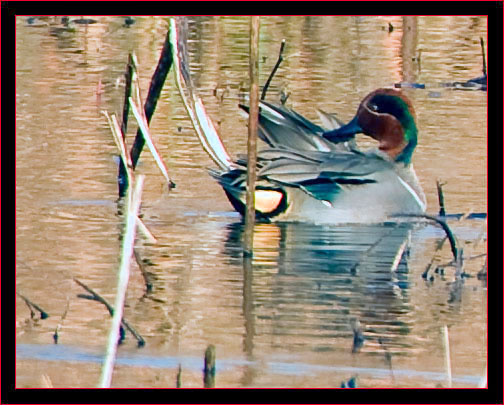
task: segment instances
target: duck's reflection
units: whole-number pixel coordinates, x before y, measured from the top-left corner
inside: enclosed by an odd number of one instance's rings
[[[358,319],[364,326],[366,342],[364,349],[370,352],[382,350],[378,339],[386,343],[390,351],[401,352],[407,344],[401,337],[408,333],[408,244],[412,223],[391,223],[390,224],[330,227],[304,224],[256,224],[254,231],[254,254],[252,259],[243,259],[244,273],[244,300],[243,307],[245,323],[244,351],[252,356],[254,345],[265,344],[276,348],[288,345],[303,346],[310,345],[314,351],[341,350],[351,350],[352,330],[349,325],[352,319]],[[236,223],[230,225],[225,251],[232,261],[241,260],[239,249],[244,224]]]

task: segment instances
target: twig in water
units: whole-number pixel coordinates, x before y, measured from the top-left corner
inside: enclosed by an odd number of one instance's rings
[[[287,40],[283,39],[281,45],[279,53],[278,59],[270,75],[263,88],[261,95],[261,100],[264,100],[266,96],[266,93],[272,80],[272,79],[280,65],[283,60],[283,53],[286,41]],[[285,104],[285,102],[282,103]]]
[[[70,302],[68,297],[65,310],[62,316],[60,321],[57,326],[53,335],[53,339],[55,344],[59,343],[58,342],[59,336],[59,331],[61,330],[62,324],[64,320],[65,319],[69,309],[69,304]]]
[[[30,315],[32,320],[35,316],[35,312],[32,310],[34,309],[40,313],[40,319],[45,319],[49,317],[49,314],[45,311],[39,306],[31,301],[27,298],[18,292],[16,292],[18,296],[24,300],[30,310]]]
[[[425,214],[397,214],[396,217],[424,218],[432,221],[438,224],[442,227],[446,234],[450,243],[452,253],[455,260],[457,260],[458,256],[458,251],[457,242],[455,237],[451,230],[445,221],[435,217]]]
[[[215,383],[216,365],[215,367],[216,359],[216,351],[214,345],[209,345],[205,351],[204,364],[204,388],[215,388]]]
[[[102,297],[89,287],[74,277],[74,281],[91,294],[92,295],[87,295],[79,294],[78,297],[81,298],[98,301],[104,305],[108,310],[110,315],[113,316],[114,312],[114,308]],[[141,347],[145,345],[145,341],[141,335],[123,318],[122,321],[122,326],[125,328],[136,338],[138,347]],[[124,333],[122,333],[123,339],[119,339],[121,342],[124,338]]]

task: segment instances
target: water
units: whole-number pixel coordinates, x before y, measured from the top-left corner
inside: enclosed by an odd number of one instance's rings
[[[475,387],[486,366],[487,285],[475,277],[466,279],[462,289],[455,289],[453,267],[445,267],[444,274],[431,272],[433,281],[421,277],[445,234],[432,224],[338,227],[292,224],[257,224],[254,233],[254,260],[244,264],[241,255],[242,223],[218,186],[205,171],[214,165],[200,146],[181,103],[170,72],[151,124],[154,140],[177,187],[169,192],[149,152],[144,150],[138,171],[146,175],[142,208],[143,220],[159,241],[155,245],[140,239],[137,250],[153,274],[153,293],[145,294],[144,279],[133,264],[124,316],[144,337],[147,345],[139,350],[130,334],[120,349],[113,387],[174,387],[179,362],[183,368],[183,387],[202,387],[203,352],[209,343],[217,346],[217,387],[337,387],[355,374],[361,387],[425,387],[446,386],[441,326],[449,326],[454,386]],[[74,276],[113,303],[122,223],[117,204],[116,148],[102,111],[121,112],[124,87],[121,83],[128,51],[136,51],[144,98],[167,30],[167,18],[138,17],[131,28],[124,28],[120,17],[99,17],[97,25],[77,26],[76,32],[57,33],[46,27],[30,27],[22,17],[17,19],[16,230],[16,289],[52,315],[46,320],[31,320],[29,309],[19,297],[16,301],[17,387],[39,387],[44,373],[56,387],[94,387],[99,379],[99,358],[103,353],[110,322],[104,305],[76,297],[86,292],[73,281]],[[262,17],[260,82],[264,84],[276,60],[282,37],[286,39],[285,58],[270,87],[267,99],[276,101],[280,90],[290,93],[289,106],[317,122],[316,108],[337,113],[344,120],[351,119],[362,97],[375,88],[403,81],[425,83],[432,88],[405,90],[416,108],[420,139],[413,161],[428,200],[428,212],[437,213],[436,179],[442,179],[448,213],[486,212],[486,92],[443,89],[437,83],[467,80],[481,75],[480,36],[486,38],[486,19],[478,17]],[[248,82],[248,17],[194,17],[190,19],[189,52],[194,82],[231,155],[246,151],[246,119],[239,115],[237,105]],[[486,222],[481,220],[450,221],[467,258],[486,252]],[[352,353],[351,318],[360,320],[366,341],[358,353]],[[475,276],[486,259],[466,260],[465,271]],[[452,261],[447,241],[437,254],[437,265]],[[406,240],[411,250],[391,272],[397,253]],[[59,323],[59,345],[54,347],[52,335]],[[97,96],[99,82],[105,92]],[[363,148],[371,143],[359,138]]]

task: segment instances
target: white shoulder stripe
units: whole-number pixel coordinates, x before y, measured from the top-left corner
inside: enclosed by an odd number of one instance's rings
[[[418,195],[409,184],[404,181],[399,175],[398,177],[399,181],[400,181],[413,197],[420,207],[421,207],[422,211],[425,211],[426,207],[426,205],[421,199]]]

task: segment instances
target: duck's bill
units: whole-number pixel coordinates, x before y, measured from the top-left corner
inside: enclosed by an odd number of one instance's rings
[[[323,137],[332,142],[336,143],[345,142],[350,140],[358,133],[362,133],[363,131],[358,122],[357,115],[347,124],[337,129],[323,133]]]

